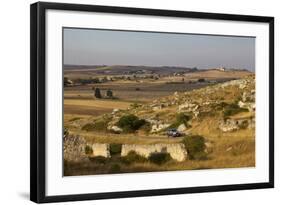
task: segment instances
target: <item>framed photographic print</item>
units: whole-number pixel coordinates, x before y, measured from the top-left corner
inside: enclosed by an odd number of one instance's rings
[[[252,189],[274,187],[274,17],[221,14],[166,10],[39,2],[31,5],[31,178],[31,200],[37,203],[82,200],[101,199],[205,192]]]

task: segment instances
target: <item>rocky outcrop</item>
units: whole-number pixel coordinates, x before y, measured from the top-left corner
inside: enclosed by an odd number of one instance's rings
[[[169,127],[170,125],[171,124],[161,123],[156,123],[158,124],[153,124],[151,128],[151,133],[159,132],[160,131],[164,129]]]
[[[222,120],[219,125],[219,129],[224,132],[229,132],[234,131],[240,129],[250,129],[255,128],[255,118],[249,118],[247,119],[228,119],[225,121]]]
[[[199,107],[200,106],[194,103],[189,102],[185,102],[185,103],[179,105],[178,107],[178,111],[181,112],[188,112],[193,113],[194,116],[197,117],[199,113],[198,109]]]
[[[122,149],[121,156],[125,156],[131,151],[133,151],[140,155],[141,155],[147,158],[153,153],[169,153],[172,159],[176,160],[177,161],[185,161],[187,158],[187,152],[184,145],[181,143],[177,143],[179,144],[161,144],[147,145],[143,145],[131,144],[133,145],[126,144],[122,145]]]
[[[81,137],[73,135],[65,135],[63,139],[64,143],[63,142],[64,150],[64,160],[68,161],[69,162],[76,162],[86,160],[88,159],[85,153],[86,141]]]
[[[239,129],[239,128],[235,120],[228,119],[225,121],[221,121],[219,125],[219,129],[223,131],[224,132],[229,132]]]
[[[239,101],[238,104],[239,107],[242,108],[248,109],[249,112],[251,112],[255,111],[255,103],[251,102],[245,102]]]

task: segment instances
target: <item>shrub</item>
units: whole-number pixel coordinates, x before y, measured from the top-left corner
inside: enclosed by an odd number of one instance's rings
[[[111,90],[107,90],[106,95],[107,97],[112,98],[113,96],[113,92]]]
[[[199,135],[191,135],[193,136],[188,136],[184,138],[182,142],[185,146],[190,158],[190,159],[194,159],[201,160],[206,159],[207,155],[205,152],[206,145],[205,144],[205,138]]]
[[[121,168],[119,164],[112,164],[110,168],[109,172],[113,173],[117,173],[120,172]]]
[[[89,160],[92,162],[102,164],[107,164],[105,163],[109,160],[105,157],[101,156],[98,156],[94,157],[89,157]]]
[[[147,160],[146,158],[138,154],[134,151],[130,151],[127,155],[121,158],[121,161],[126,164],[130,164],[139,162],[140,163],[146,162]]]
[[[140,129],[144,131],[144,133],[148,134],[151,130],[152,127],[150,123],[148,122],[144,122],[146,123],[142,126],[141,127]]]
[[[146,123],[146,121],[142,119],[140,119],[136,116],[132,114],[130,114],[128,115],[122,116],[117,123],[117,126],[123,129],[124,132],[133,132],[140,128],[142,126]]]
[[[245,108],[240,108],[237,104],[233,103],[231,104],[227,104],[229,105],[225,106],[223,113],[223,114],[225,118],[229,116],[234,115],[241,112],[246,112],[249,110]]]
[[[77,121],[75,120],[80,120],[82,118],[78,117],[73,117],[75,118],[72,118],[68,121],[70,122]]]
[[[93,125],[95,124],[91,123],[88,123],[84,125],[81,129],[87,131],[92,131],[93,129]]]
[[[85,154],[90,155],[93,153],[93,150],[91,146],[87,145],[85,147]]]
[[[98,131],[106,131],[107,129],[107,122],[103,120],[98,120],[100,121],[96,121],[93,125],[93,130]]]
[[[182,124],[183,124],[188,127],[188,122],[191,118],[190,116],[183,113],[178,113],[176,116],[176,120],[166,129],[176,128]]]
[[[187,122],[192,118],[190,116],[183,113],[178,113],[176,117],[176,121],[179,123],[183,124],[187,124]]]
[[[141,105],[142,104],[134,103],[129,105],[131,106],[130,107],[135,109],[140,107]]]
[[[167,162],[171,160],[171,157],[169,153],[155,152],[156,153],[151,153],[148,159],[150,162],[160,165]]]
[[[204,78],[200,78],[199,77],[198,82],[205,82],[205,79]]]
[[[95,92],[94,94],[96,98],[102,98],[102,96],[99,88],[97,88],[96,87]]]
[[[120,155],[121,153],[122,148],[122,144],[110,144],[110,146],[109,147],[111,156],[114,155]]]
[[[246,120],[245,120],[240,124],[238,125],[240,129],[244,129],[248,128],[249,124],[250,123]]]
[[[84,125],[81,129],[87,131],[106,131],[107,129],[107,122],[103,120],[98,120],[100,121],[97,121],[93,123],[88,123]]]

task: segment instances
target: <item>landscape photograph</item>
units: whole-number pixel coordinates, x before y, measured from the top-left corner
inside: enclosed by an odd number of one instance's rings
[[[70,176],[151,172],[218,169],[255,167],[255,38],[247,36],[233,36],[198,34],[115,30],[71,28],[63,28],[63,128],[63,176]]]

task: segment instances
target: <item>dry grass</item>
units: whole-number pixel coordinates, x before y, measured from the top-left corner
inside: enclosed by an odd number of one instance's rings
[[[168,144],[173,143],[177,143],[181,141],[183,137],[175,138],[167,138],[166,136],[162,135],[158,135],[152,134],[148,136],[147,135],[133,134],[115,134],[102,132],[89,132],[78,130],[74,131],[73,129],[70,133],[77,134],[78,134],[84,138],[87,142],[92,143],[107,143],[128,144],[147,144],[166,143]]]
[[[85,115],[94,116],[98,116],[103,114],[113,112],[111,111],[115,108],[120,109],[127,109],[130,105],[132,103],[116,100],[107,100],[87,99],[64,99],[64,113],[66,114]]]

